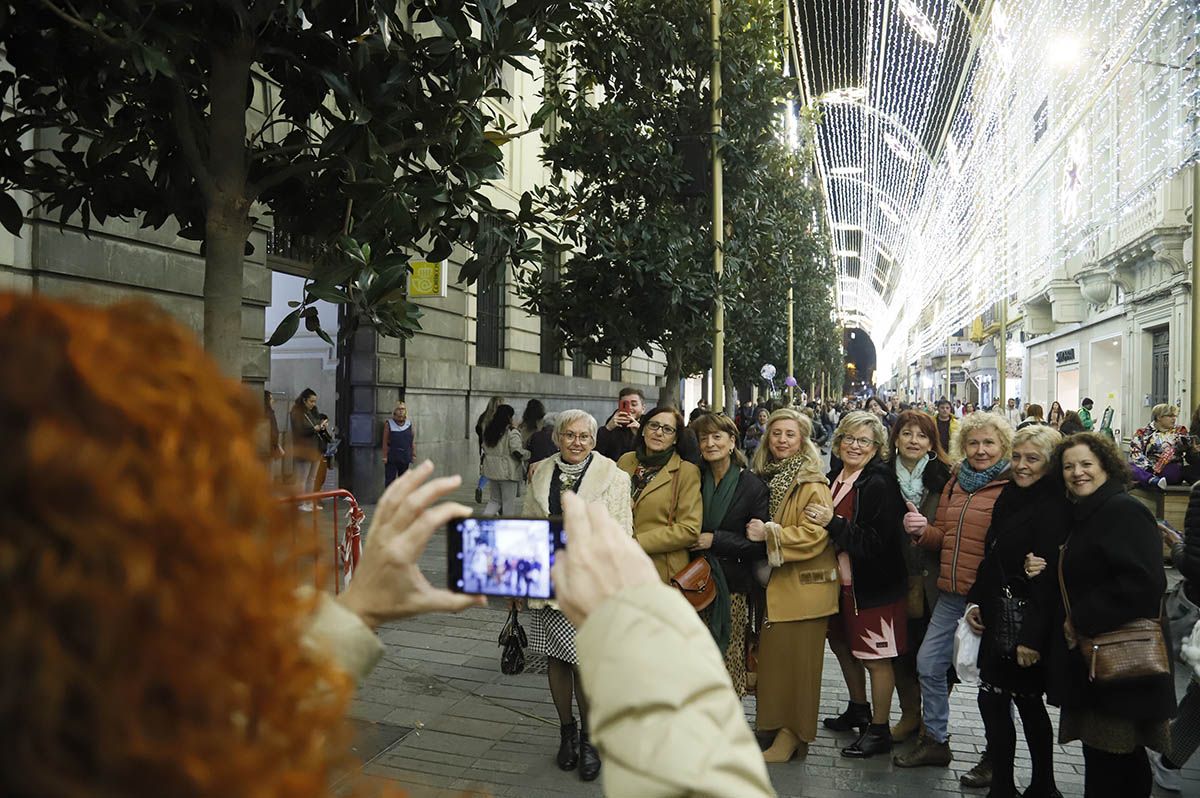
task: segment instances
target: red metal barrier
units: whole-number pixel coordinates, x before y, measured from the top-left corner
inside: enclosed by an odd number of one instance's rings
[[[338,593],[350,583],[361,556],[361,541],[360,528],[365,515],[354,496],[348,490],[339,489],[327,491],[290,495],[280,500],[286,503],[296,505],[305,504],[313,506],[311,527],[315,535],[319,533],[319,528],[327,513],[332,509],[332,544],[334,571],[334,593]],[[315,504],[332,499],[332,507],[316,508]],[[344,535],[339,528],[339,518],[345,518]],[[341,510],[341,503],[344,499],[346,510]]]

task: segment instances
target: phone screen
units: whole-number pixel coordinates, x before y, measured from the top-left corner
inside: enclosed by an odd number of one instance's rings
[[[448,588],[454,592],[511,597],[548,599],[554,596],[550,575],[556,550],[565,546],[565,534],[559,517],[549,519],[472,517],[452,522],[447,526]]]

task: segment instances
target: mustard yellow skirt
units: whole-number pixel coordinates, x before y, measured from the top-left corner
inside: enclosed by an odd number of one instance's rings
[[[775,731],[786,727],[806,742],[812,742],[816,736],[819,708],[826,632],[829,618],[821,617],[805,621],[767,622],[761,631],[759,647],[757,701],[757,728],[761,731]]]

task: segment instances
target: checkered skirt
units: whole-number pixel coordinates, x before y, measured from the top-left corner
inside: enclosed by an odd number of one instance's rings
[[[551,607],[531,610],[527,630],[530,650],[536,653],[573,664],[577,664],[574,628],[562,612]]]

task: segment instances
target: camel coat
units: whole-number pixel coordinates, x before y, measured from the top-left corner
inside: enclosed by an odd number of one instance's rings
[[[702,512],[699,469],[675,453],[644,489],[632,506],[634,537],[651,558],[663,582],[667,584],[673,575],[687,566],[690,560],[689,548],[699,540]],[[635,453],[631,452],[622,456],[618,463],[620,469],[631,475],[637,470],[638,462]]]
[[[826,528],[811,521],[804,514],[804,508],[813,503],[833,508],[832,498],[825,476],[816,473],[802,474],[797,478],[771,522],[766,525],[768,553],[773,565],[782,558],[782,564],[773,568],[767,588],[767,620],[775,622],[808,620],[836,614],[839,606],[839,585],[836,555]]]

